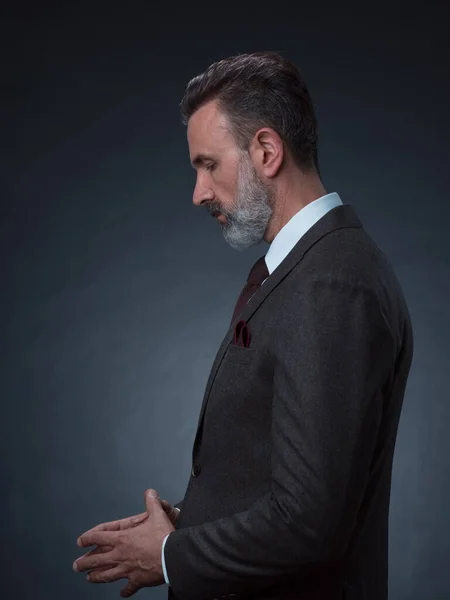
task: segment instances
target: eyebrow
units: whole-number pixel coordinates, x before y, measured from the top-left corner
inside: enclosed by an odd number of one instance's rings
[[[191,165],[194,169],[195,168],[199,166],[208,161],[212,161],[216,160],[212,157],[204,154],[197,154],[195,158],[191,161]]]

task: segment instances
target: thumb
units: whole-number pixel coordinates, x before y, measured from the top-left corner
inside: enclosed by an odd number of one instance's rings
[[[161,504],[160,499],[156,490],[152,489],[148,489],[145,493],[145,503],[148,515],[149,515],[155,512],[155,509],[163,510]]]

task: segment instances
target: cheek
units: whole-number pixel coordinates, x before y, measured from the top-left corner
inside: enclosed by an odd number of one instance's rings
[[[222,178],[216,181],[216,186],[215,188],[218,196],[222,202],[228,205],[232,205],[234,203],[236,194],[236,186],[233,180]]]
[[[226,166],[222,163],[212,174],[212,182],[213,188],[217,201],[222,205],[224,209],[230,209],[234,207],[236,201],[237,185],[237,175],[238,165],[236,164],[231,165],[227,164]]]

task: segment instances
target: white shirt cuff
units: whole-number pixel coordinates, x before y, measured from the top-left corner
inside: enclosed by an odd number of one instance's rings
[[[163,539],[162,550],[161,559],[164,576],[165,581],[170,587],[170,583],[169,581],[165,564],[164,551],[164,549],[166,541],[170,534],[169,534]]]
[[[164,577],[166,584],[170,585],[169,581],[165,564],[164,549],[166,541],[170,534],[170,533],[164,538],[162,546],[161,560],[164,576]],[[181,511],[178,507],[174,507],[179,512]]]

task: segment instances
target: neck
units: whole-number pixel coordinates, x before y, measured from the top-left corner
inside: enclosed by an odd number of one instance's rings
[[[265,233],[264,238],[266,242],[271,243],[277,234],[294,215],[305,206],[310,203],[328,193],[323,185],[317,172],[305,173],[296,169],[289,175],[285,174],[283,180],[277,181],[274,197],[273,208],[273,214]]]

